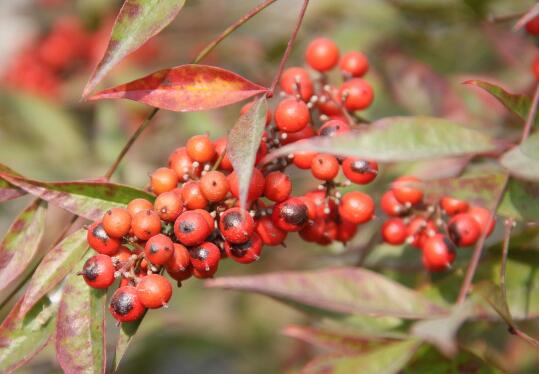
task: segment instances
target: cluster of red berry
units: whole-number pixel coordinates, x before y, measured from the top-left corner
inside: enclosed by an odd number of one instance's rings
[[[151,174],[149,188],[156,196],[155,203],[142,199],[135,199],[125,208],[116,208],[107,212],[101,221],[93,223],[88,229],[88,243],[98,254],[87,261],[80,273],[91,287],[102,288],[110,287],[116,278],[121,278],[120,286],[112,296],[110,310],[116,319],[123,322],[139,319],[147,308],[159,308],[166,305],[172,294],[171,283],[162,275],[164,271],[179,283],[191,277],[208,278],[214,275],[221,259],[226,258],[245,264],[258,260],[264,245],[273,246],[282,244],[289,232],[298,232],[304,240],[325,244],[337,241],[346,242],[355,234],[358,225],[371,220],[374,214],[374,203],[370,195],[357,191],[342,194],[336,190],[342,185],[369,183],[377,176],[378,165],[374,162],[350,158],[339,158],[332,155],[300,152],[264,165],[259,162],[273,148],[315,135],[330,136],[350,131],[353,124],[348,120],[350,112],[368,107],[373,99],[372,88],[360,78],[368,69],[367,59],[359,52],[350,52],[339,58],[339,51],[334,42],[327,39],[316,39],[308,47],[305,60],[315,71],[312,78],[307,69],[296,67],[289,68],[282,74],[281,85],[284,96],[275,109],[274,115],[268,110],[265,132],[260,145],[247,194],[247,210],[240,208],[238,177],[227,154],[227,138],[212,141],[207,135],[192,136],[185,145],[170,154],[168,166],[159,168]],[[292,182],[284,170],[292,164],[302,169],[310,169],[314,177],[322,181],[319,189],[298,197],[292,197]],[[340,88],[334,90],[327,82],[325,72],[338,64],[345,79]],[[340,183],[335,181],[341,167],[348,182]],[[252,102],[240,109],[242,113],[248,110]],[[317,109],[319,118],[313,114]]]
[[[485,208],[478,206],[471,206],[468,202],[448,196],[443,197],[434,203],[426,203],[421,182],[416,177],[407,176],[399,178],[392,183],[391,189],[385,192],[381,199],[381,208],[390,218],[382,225],[382,237],[385,242],[394,245],[409,244],[421,250],[423,263],[426,269],[433,272],[437,272],[447,270],[455,260],[457,247],[466,247],[475,244],[485,230],[487,235],[492,234],[495,224],[494,220],[490,222],[490,212]]]

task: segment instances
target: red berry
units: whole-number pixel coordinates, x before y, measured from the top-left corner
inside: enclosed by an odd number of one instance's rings
[[[157,274],[150,274],[140,280],[136,287],[138,297],[140,301],[144,306],[144,307],[153,309],[165,306],[172,296],[172,287],[169,281],[161,275]]]
[[[259,259],[262,249],[263,243],[260,237],[257,233],[253,233],[249,240],[244,243],[238,244],[233,244],[225,241],[224,246],[227,256],[236,262],[240,263],[245,264],[251,263]]]
[[[307,101],[310,99],[314,91],[313,84],[308,72],[304,69],[299,67],[292,67],[285,70],[282,74],[280,82],[281,89],[288,94],[293,95],[299,93],[303,101]]]
[[[132,286],[124,286],[117,289],[112,296],[109,309],[115,319],[121,322],[131,322],[139,319],[144,315],[145,309],[138,296],[136,288]]]
[[[333,199],[327,199],[325,191],[318,190],[309,192],[305,195],[305,198],[310,200],[313,202],[316,209],[316,218],[324,219],[324,220],[328,219],[332,220],[336,217],[337,207]],[[313,219],[311,215],[309,204],[306,204],[308,209],[308,215],[310,219]]]
[[[343,110],[342,106],[340,102],[339,91],[336,87],[331,87],[330,89],[320,94],[319,100],[317,102],[317,107],[320,112],[328,116],[335,116],[343,114]]]
[[[254,103],[255,102],[249,102],[242,107],[240,111],[240,115],[245,115],[243,114],[247,113]],[[268,109],[266,113],[266,126],[270,124],[272,119],[272,115],[271,110]]]
[[[127,209],[123,208],[112,208],[105,213],[102,223],[103,227],[107,233],[111,237],[120,238],[128,234],[131,228],[131,216]]]
[[[310,114],[309,109],[305,103],[294,98],[286,98],[279,103],[275,111],[275,120],[277,128],[281,131],[289,133],[297,132],[308,126],[310,119]]]
[[[145,210],[137,213],[134,217],[132,221],[132,226],[134,235],[141,240],[147,240],[161,232],[161,221],[158,215],[155,211],[151,210]]]
[[[189,156],[185,147],[180,147],[173,152],[170,156],[168,162],[169,168],[173,169],[177,175],[180,180],[185,180],[192,176],[199,176],[201,172],[201,166],[197,167],[193,166],[193,160]]]
[[[404,243],[408,235],[406,226],[402,219],[398,218],[391,218],[384,223],[382,227],[382,236],[385,242],[394,245],[400,245]]]
[[[463,247],[475,244],[481,235],[481,229],[478,222],[470,215],[466,213],[461,213],[463,214],[458,214],[452,217],[448,224],[448,231],[449,237],[458,247]]]
[[[278,245],[284,242],[287,236],[287,232],[280,229],[274,224],[270,216],[265,216],[260,218],[257,222],[256,227],[256,231],[262,240],[265,245],[274,246]]]
[[[323,72],[330,70],[337,65],[339,58],[339,50],[336,44],[332,40],[325,38],[316,38],[307,47],[305,55],[306,62],[314,69]]]
[[[253,219],[247,211],[237,207],[226,210],[220,215],[219,224],[219,228],[225,240],[231,243],[236,244],[244,243],[249,240],[255,229],[255,224]]]
[[[332,155],[328,154],[317,154],[313,159],[311,165],[311,172],[314,177],[321,180],[327,181],[332,180],[338,175],[339,171],[339,163],[336,157]]]
[[[95,222],[89,226],[87,232],[87,241],[91,248],[92,248],[97,252],[105,255],[112,256],[116,254],[119,248],[121,243],[121,239],[109,237],[103,227],[102,222]]]
[[[350,131],[350,125],[344,121],[337,119],[333,119],[326,122],[322,125],[318,131],[318,136],[328,136],[330,137],[344,134]]]
[[[212,161],[214,159],[216,152],[213,144],[207,135],[195,135],[188,140],[186,146],[187,154],[191,159],[200,163],[204,163]]]
[[[302,130],[295,132],[288,132],[290,133],[285,132],[281,134],[280,142],[284,145],[288,144],[304,139],[310,138],[316,135],[316,134],[311,125],[306,125]]]
[[[453,243],[447,238],[441,234],[438,234],[427,239],[422,247],[423,255],[422,259],[425,266],[430,272],[440,272],[449,269],[456,256],[455,247]]]
[[[208,201],[205,196],[202,192],[201,187],[199,181],[190,181],[185,183],[182,190],[181,196],[185,206],[190,210],[195,209],[203,209],[208,205]]]
[[[280,229],[288,232],[301,230],[308,222],[308,210],[306,205],[302,199],[296,197],[292,197],[274,206],[272,216],[273,223]]]
[[[211,234],[213,227],[210,228],[206,219],[199,212],[193,211],[186,211],[178,217],[174,224],[174,232],[178,241],[187,246],[197,245],[205,241],[207,237]]]
[[[86,282],[90,287],[102,289],[107,288],[114,282],[114,278],[115,268],[110,257],[103,254],[99,254],[89,258],[84,265],[81,274]]]
[[[219,168],[222,170],[228,171],[232,171],[233,167],[231,162],[226,152],[227,144],[228,142],[226,137],[222,137],[222,138],[217,139],[214,144],[215,149],[218,156],[220,158],[224,151],[225,154],[220,161]]]
[[[527,32],[532,35],[537,36],[539,36],[539,16],[535,16],[534,18],[527,23],[525,27]]]
[[[358,184],[362,185],[370,183],[371,181],[375,179],[378,173],[378,165],[376,162],[363,160],[351,157],[347,157],[343,162],[342,167],[344,175],[352,182]]]
[[[465,201],[461,200],[448,196],[444,196],[440,201],[440,206],[448,215],[452,216],[461,213],[467,212],[469,208],[469,204]]]
[[[150,210],[152,209],[154,205],[149,201],[145,199],[141,198],[137,198],[133,200],[128,204],[127,209],[133,219],[138,212],[146,210]]]
[[[395,180],[392,184],[391,189],[393,192],[396,199],[402,204],[408,203],[412,205],[415,205],[421,202],[423,198],[423,192],[421,188],[421,184],[418,178],[411,176],[404,176]]]
[[[247,201],[251,202],[259,198],[263,194],[265,186],[265,179],[261,171],[257,168],[253,168],[253,170],[249,186],[247,197]],[[239,187],[237,175],[235,171],[227,176],[232,195],[237,198],[239,198]]]
[[[202,216],[206,221],[211,230],[212,229],[213,229],[215,225],[215,221],[213,216],[207,211],[202,209],[196,209],[192,211],[195,212],[196,212],[202,215]]]
[[[153,265],[160,266],[166,264],[173,254],[174,246],[172,240],[167,236],[163,234],[157,234],[149,239],[146,243],[144,252],[147,260],[149,260]]]
[[[306,225],[299,231],[299,236],[304,240],[308,242],[319,242],[323,238],[325,230],[325,221],[322,219],[318,219],[314,220],[308,221]]]
[[[337,235],[336,239],[342,243],[346,243],[352,239],[355,235],[357,233],[358,225],[355,224],[348,221],[344,220],[341,219],[339,223],[337,225]]]
[[[290,195],[292,188],[292,184],[288,176],[282,172],[278,171],[274,171],[266,175],[265,182],[264,196],[271,200],[275,202],[281,202],[287,199]]]
[[[229,185],[226,176],[222,172],[214,170],[215,171],[210,171],[203,175],[199,183],[201,191],[205,198],[210,202],[219,202],[224,200],[229,191]]]
[[[369,68],[368,60],[365,55],[359,52],[355,51],[351,51],[344,54],[340,59],[339,66],[342,72],[347,75],[357,78],[361,77],[366,74]]]
[[[360,224],[368,221],[372,219],[374,215],[374,202],[370,196],[360,191],[353,191],[344,194],[339,206],[339,214],[345,219],[356,224]]]
[[[177,187],[179,181],[178,176],[175,171],[169,168],[161,167],[163,168],[159,168],[152,173],[150,177],[150,186],[152,191],[157,195],[165,192],[170,191]]]
[[[293,154],[293,162],[296,167],[306,170],[311,168],[312,162],[314,158],[317,154],[316,152],[302,151],[300,151]]]
[[[211,274],[210,276],[214,274],[217,268],[221,255],[219,248],[214,244],[210,242],[205,242],[190,250],[190,259],[193,269],[199,271],[198,275]],[[197,276],[197,273],[194,272],[193,275]]]
[[[348,81],[344,82],[341,86],[339,90],[339,96],[344,103],[344,105],[347,109],[351,111],[362,110],[368,108],[372,103],[374,98],[374,94],[371,86],[365,81],[359,78],[355,78]]]
[[[402,214],[406,209],[396,198],[392,190],[390,190],[385,192],[382,196],[381,201],[381,207],[384,212],[389,216],[398,216]]]
[[[491,215],[489,210],[482,207],[476,206],[471,206],[467,213],[474,218],[479,225],[481,232],[486,231],[487,236],[491,235],[492,231],[494,230],[495,224],[495,216],[490,220]]]
[[[417,248],[422,248],[425,241],[429,238],[437,234],[437,229],[433,222],[424,218],[420,216],[415,216],[409,223],[407,227],[407,231],[408,239],[411,245]]]
[[[157,197],[154,204],[154,208],[157,213],[162,220],[168,222],[173,222],[179,215],[183,210],[183,202],[180,194],[173,191],[169,191],[161,194]]]
[[[186,247],[181,244],[177,243],[173,243],[174,250],[172,255],[169,259],[165,265],[166,271],[174,278],[173,274],[183,271],[187,270],[190,264],[190,257],[189,252]]]

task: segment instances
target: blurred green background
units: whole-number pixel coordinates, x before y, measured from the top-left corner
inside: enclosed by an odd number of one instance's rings
[[[529,92],[534,82],[531,64],[537,52],[533,40],[522,32],[512,32],[513,22],[490,22],[491,17],[520,14],[533,5],[533,1],[505,0],[312,0],[289,65],[302,64],[302,54],[308,42],[317,35],[333,38],[343,51],[360,50],[367,54],[372,66],[366,79],[375,86],[375,105],[362,115],[370,119],[399,114],[424,114],[449,117],[492,133],[512,135],[511,129],[518,128],[516,120],[508,116],[501,106],[481,93],[460,84],[466,79],[477,76],[501,82],[515,92]],[[203,288],[201,281],[191,280],[175,293],[169,308],[151,312],[142,325],[120,371],[126,373],[270,373],[295,372],[319,351],[304,343],[285,336],[281,332],[288,324],[310,324],[312,317],[270,299],[255,295]],[[92,68],[88,66],[78,66],[61,76],[61,85],[56,95],[37,94],[13,85],[2,84],[0,95],[0,161],[28,177],[47,180],[70,180],[100,177],[113,161],[129,135],[149,110],[146,106],[124,101],[80,102],[80,94]],[[206,43],[259,1],[255,0],[188,0],[184,9],[173,23],[152,42],[153,46],[146,57],[123,63],[107,76],[101,87],[107,87],[139,77],[158,69],[187,63]],[[280,0],[256,17],[221,44],[205,61],[237,72],[260,84],[268,85],[271,81],[301,5],[301,0]],[[2,53],[0,67],[5,73],[19,53],[44,35],[60,18],[75,17],[89,31],[108,27],[122,2],[109,0],[27,1],[0,2]],[[161,111],[151,126],[130,151],[113,180],[143,188],[147,185],[149,171],[166,164],[168,154],[194,134],[209,132],[214,139],[226,133],[237,117],[240,105],[208,112],[181,114]],[[300,245],[294,236],[285,248],[267,248],[262,260],[248,267],[225,262],[217,275],[259,274],[279,270],[294,270],[356,263],[362,243],[368,241],[373,228],[366,227],[347,248],[340,246],[323,248]],[[496,350],[512,372],[539,373],[538,356],[520,341],[510,338],[500,325],[489,334],[501,333],[505,340]],[[49,347],[19,372],[38,373],[61,372]],[[0,232],[4,232],[15,215],[30,200],[22,198],[0,205]],[[43,250],[60,231],[69,217],[63,212],[50,208],[49,228]],[[433,179],[452,174],[450,170],[423,163],[403,166]],[[375,194],[382,191],[389,175],[402,171],[402,166],[387,169],[371,190]],[[317,186],[306,173],[295,172],[299,191]],[[433,366],[419,364],[413,372],[435,373]],[[425,356],[445,360],[432,349]],[[486,339],[483,335],[470,331],[471,339]],[[539,330],[536,323],[530,323],[529,329]],[[419,265],[419,256],[410,261]]]

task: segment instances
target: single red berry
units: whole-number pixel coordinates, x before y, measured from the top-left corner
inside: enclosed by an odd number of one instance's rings
[[[281,131],[288,133],[298,132],[307,126],[310,120],[310,114],[309,109],[305,103],[294,98],[286,98],[279,103],[275,111],[275,121],[277,128]]]
[[[109,236],[116,238],[120,238],[128,234],[131,228],[131,222],[132,218],[130,214],[127,209],[123,208],[112,208],[105,213],[102,223],[103,227]]]
[[[247,195],[247,201],[251,202],[261,197],[264,191],[265,183],[265,178],[260,170],[254,167],[251,178]],[[237,175],[235,171],[227,176],[232,195],[237,198],[239,198],[239,185]]]
[[[175,222],[174,227],[174,232],[177,239],[184,245],[189,246],[197,245],[203,242],[210,235],[213,228],[210,228],[205,218],[199,213],[195,211],[186,211],[179,216]]]
[[[226,210],[220,215],[219,224],[219,228],[226,241],[235,244],[245,243],[253,233],[255,229],[255,224],[253,219],[247,211],[237,207]]]
[[[281,202],[287,199],[290,195],[292,188],[292,184],[290,179],[287,175],[282,172],[278,171],[274,171],[266,175],[265,182],[264,196],[271,200],[275,202]]]
[[[249,240],[244,243],[239,244],[235,244],[225,241],[224,246],[227,256],[236,262],[240,263],[245,264],[251,263],[259,259],[262,249],[263,243],[260,237],[257,233],[253,233]]]
[[[280,229],[275,225],[270,216],[265,216],[260,218],[257,222],[256,227],[256,231],[265,245],[274,246],[279,245],[283,243],[287,236],[287,232]]]
[[[440,206],[445,212],[447,214],[451,216],[458,214],[467,212],[469,208],[469,204],[466,201],[457,199],[449,196],[444,196],[440,201]]]
[[[343,114],[343,109],[340,101],[339,93],[339,89],[335,87],[331,87],[330,89],[320,94],[319,99],[316,104],[319,111],[323,114],[330,116],[337,116]]]
[[[147,308],[155,309],[156,308],[160,308],[166,306],[172,295],[172,287],[169,281],[161,275],[157,274],[150,274],[140,280],[136,287],[137,294],[141,303]]]
[[[249,102],[242,107],[240,111],[240,115],[243,115],[247,113],[254,103],[255,102]],[[266,113],[266,126],[270,124],[272,120],[272,114],[268,107],[268,109]]]
[[[338,175],[339,171],[339,163],[336,157],[332,155],[320,153],[315,156],[312,161],[311,166],[311,172],[314,177],[321,180],[327,181],[332,180]]]
[[[167,272],[175,279],[175,274],[187,271],[190,265],[190,255],[188,249],[184,245],[177,243],[173,243],[174,249],[172,256],[165,265]]]
[[[382,236],[385,242],[394,245],[400,245],[404,243],[408,235],[407,227],[403,220],[399,218],[391,218],[385,222],[382,227]]]
[[[486,235],[489,236],[493,232],[495,225],[495,217],[492,217],[492,220],[490,220],[491,214],[489,210],[479,206],[471,206],[467,213],[476,220],[479,225],[481,232],[486,231]]]
[[[384,212],[389,216],[398,216],[402,214],[406,210],[405,206],[400,203],[396,198],[392,190],[390,190],[385,192],[382,196],[381,201],[381,207]]]
[[[358,225],[353,223],[346,220],[341,219],[337,224],[337,233],[336,240],[337,240],[343,243],[346,243],[352,239],[355,235],[357,233]]]
[[[438,234],[427,239],[422,247],[423,257],[422,257],[424,266],[431,272],[440,272],[449,269],[451,265],[454,261],[456,256],[455,246],[448,238],[441,234]]]
[[[145,210],[137,213],[134,217],[132,221],[132,226],[134,235],[141,240],[147,240],[161,232],[161,221],[159,215],[155,211],[151,210]]]
[[[86,283],[91,287],[101,289],[108,288],[114,281],[115,268],[110,257],[103,254],[99,254],[89,258],[85,263],[82,269],[81,275],[82,275]]]
[[[377,177],[378,171],[378,164],[374,161],[368,161],[355,158],[349,157],[343,161],[342,166],[343,172],[347,179],[356,184],[364,185],[369,183]]]
[[[175,171],[180,181],[185,180],[192,176],[199,176],[202,170],[201,166],[194,166],[193,163],[195,161],[188,156],[186,147],[181,147],[174,150],[169,157],[168,164],[169,168]]]
[[[233,170],[233,166],[226,152],[226,150],[228,142],[226,137],[222,137],[222,138],[217,139],[214,144],[215,149],[218,156],[219,158],[224,152],[224,156],[223,156],[219,165],[219,169],[226,171],[231,171]]]
[[[354,78],[342,84],[339,90],[339,96],[348,110],[353,111],[367,109],[372,103],[374,98],[374,94],[371,86],[365,81],[359,78]]]
[[[95,222],[89,226],[87,232],[87,241],[91,248],[92,248],[97,252],[101,254],[112,256],[117,253],[121,243],[121,239],[109,237],[103,227],[102,222]]]
[[[436,226],[432,221],[425,218],[421,216],[416,216],[408,223],[407,228],[407,241],[413,246],[420,249],[423,247],[425,241],[429,238],[437,234],[437,230]]]
[[[396,199],[402,204],[408,203],[412,205],[415,205],[421,202],[423,198],[423,193],[421,183],[418,178],[411,176],[404,176],[395,180],[392,184],[391,189]]]
[[[281,133],[280,138],[280,143],[284,145],[296,142],[303,139],[307,139],[315,136],[317,134],[314,130],[311,125],[306,125],[302,130],[294,132],[285,132]]]
[[[141,302],[135,287],[131,286],[124,286],[117,289],[114,293],[111,299],[109,309],[113,317],[120,322],[131,322],[139,319],[143,316],[146,309]]]
[[[190,258],[191,264],[194,270],[196,270],[201,274],[208,273],[215,273],[215,269],[216,270],[221,257],[220,249],[214,244],[210,242],[204,242],[190,250]],[[192,274],[196,276],[196,272]]]
[[[305,196],[305,198],[310,200],[313,202],[316,209],[316,218],[327,220],[334,220],[337,215],[337,205],[333,199],[327,199],[325,191],[318,190],[309,192]],[[311,215],[310,208],[308,204],[306,204],[308,208],[308,213],[309,219],[313,219]]]
[[[360,224],[368,221],[372,219],[374,215],[374,202],[370,196],[360,191],[353,191],[344,194],[339,206],[339,214],[345,219],[356,224]]]
[[[154,208],[157,213],[162,220],[168,222],[173,222],[179,215],[183,210],[183,202],[181,196],[177,193],[173,191],[169,191],[161,194],[157,197],[154,203]]]
[[[475,244],[481,235],[481,229],[478,222],[470,215],[466,213],[454,215],[448,223],[448,231],[449,237],[457,246],[462,247],[469,246]]]
[[[308,216],[308,210],[307,206],[302,199],[296,197],[292,197],[274,206],[272,216],[273,223],[280,229],[289,232],[301,230],[307,223],[309,219]]]
[[[199,183],[201,191],[205,198],[210,202],[219,202],[224,200],[230,189],[226,176],[222,172],[214,170],[215,171],[210,171],[203,175]]]
[[[147,260],[149,260],[153,265],[160,266],[166,264],[173,254],[174,246],[172,240],[167,236],[163,234],[157,234],[149,239],[146,243],[144,252]]]
[[[204,163],[212,161],[214,159],[216,152],[213,144],[207,135],[195,135],[188,140],[186,146],[187,154],[191,159],[200,163]]]
[[[324,223],[324,230],[322,234],[318,239],[316,243],[323,246],[331,244],[333,241],[337,240],[338,232],[338,227],[336,222],[327,220]]]
[[[300,237],[305,241],[309,242],[313,242],[317,243],[321,241],[324,235],[325,229],[325,221],[322,219],[318,219],[314,220],[308,221],[306,225],[298,232]]]
[[[325,72],[330,70],[337,65],[339,58],[339,50],[336,44],[332,40],[325,38],[315,38],[308,46],[306,50],[305,57],[306,62],[314,69],[321,72]]]
[[[141,211],[150,210],[152,209],[154,205],[149,201],[145,199],[141,198],[137,198],[128,203],[127,209],[133,219],[135,215]]]
[[[351,129],[349,124],[344,121],[337,119],[333,119],[326,122],[322,125],[318,131],[318,136],[327,136],[331,137],[348,133]]]
[[[280,82],[280,86],[283,91],[290,95],[299,94],[304,101],[308,101],[312,96],[314,91],[313,84],[308,72],[304,69],[300,67],[290,67],[283,72],[281,76]]]
[[[196,209],[192,211],[195,212],[196,212],[202,215],[202,216],[206,221],[211,230],[212,229],[215,227],[215,220],[213,216],[207,210],[201,209]]]
[[[298,151],[300,152],[295,152],[293,155],[293,162],[296,167],[306,170],[311,168],[312,162],[314,158],[317,154],[316,152],[302,151]]]
[[[150,187],[153,192],[157,195],[165,192],[170,191],[177,187],[179,181],[178,176],[175,171],[169,168],[161,167],[163,168],[159,168],[152,173],[150,177]]]
[[[537,36],[539,36],[539,16],[535,16],[533,19],[528,22],[527,23],[525,27],[527,32],[532,35]]]
[[[344,54],[341,58],[339,63],[339,67],[342,72],[346,75],[357,78],[361,77],[366,74],[369,68],[368,60],[365,55],[360,52],[356,51],[351,51]]]
[[[208,205],[208,201],[205,196],[202,192],[201,187],[199,181],[189,181],[183,185],[181,196],[185,206],[190,210],[195,209],[203,209]]]

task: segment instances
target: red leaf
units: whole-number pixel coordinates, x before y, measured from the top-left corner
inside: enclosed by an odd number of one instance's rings
[[[227,70],[216,67],[201,65],[184,65],[162,70],[125,84],[101,91],[90,97],[90,100],[124,98],[144,103],[159,108],[174,111],[198,111],[221,107],[241,101],[258,94],[267,92],[267,88],[258,85],[249,81],[237,74]]]

